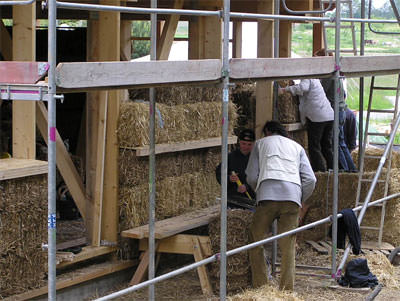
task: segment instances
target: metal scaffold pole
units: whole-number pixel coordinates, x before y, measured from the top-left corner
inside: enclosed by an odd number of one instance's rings
[[[148,279],[153,279],[155,276],[155,203],[156,193],[155,176],[156,170],[155,166],[156,162],[155,155],[155,112],[156,108],[155,93],[155,88],[149,88],[150,106],[149,112],[150,124],[150,145],[149,168],[149,258]],[[157,28],[157,13],[151,13],[151,39],[150,60],[156,60],[156,50]],[[154,285],[149,285],[149,300],[155,300],[155,292]],[[157,0],[151,0],[151,8],[153,9],[157,7]]]
[[[220,300],[226,300],[226,270],[227,258],[226,254],[227,250],[226,242],[227,230],[227,167],[228,155],[228,130],[229,120],[228,116],[229,104],[229,26],[230,0],[224,0],[223,21],[223,47],[222,60],[223,64],[222,68],[223,86],[222,113],[222,151],[221,176],[221,224],[220,257]]]
[[[48,300],[56,300],[56,98],[55,100],[56,88],[55,76],[56,68],[56,4],[55,0],[48,0],[48,61],[49,65],[48,78],[48,92],[49,96],[48,105]]]

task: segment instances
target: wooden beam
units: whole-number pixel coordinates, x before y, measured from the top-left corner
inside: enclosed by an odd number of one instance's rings
[[[215,138],[211,138],[202,140],[194,141],[189,141],[177,143],[165,144],[156,144],[155,149],[156,154],[164,153],[181,151],[195,149],[205,148],[217,146],[221,146],[221,137],[217,137]],[[130,148],[136,150],[136,156],[149,156],[150,153],[149,146],[144,146],[142,147],[134,147],[136,148],[127,147],[125,148]],[[237,136],[233,136],[228,138],[228,144],[237,144]]]
[[[163,253],[184,254],[193,254],[193,240],[196,236],[202,248],[204,256],[208,257],[212,255],[211,249],[211,245],[210,240],[208,236],[199,236],[184,234],[179,234],[160,240],[157,252]],[[139,251],[146,251],[148,248],[148,238],[139,240]]]
[[[132,58],[132,39],[131,41],[132,32],[131,34],[132,28],[132,21],[121,21],[120,40],[120,60],[123,61],[130,61]]]
[[[290,58],[291,56],[292,33],[292,22],[288,21],[280,21],[279,26],[279,57],[284,58]]]
[[[168,59],[176,31],[180,17],[180,15],[169,15],[166,20],[161,34],[160,41],[157,45],[157,60],[168,60]],[[175,9],[183,9],[184,0],[175,0],[173,7]]]
[[[36,155],[36,139],[35,116],[35,102],[13,101],[12,118],[12,130],[13,158],[34,159]],[[36,61],[36,3],[22,6],[13,6],[13,32],[12,47],[13,51],[12,56],[12,60],[23,61]]]
[[[235,58],[241,58],[242,56],[242,22],[238,21],[234,21],[233,24],[233,33],[232,52],[232,57]]]
[[[204,295],[208,296],[212,296],[213,292],[207,269],[204,265],[197,267],[197,269],[199,278],[202,290]],[[202,250],[202,247],[198,236],[192,238],[193,244],[193,254],[196,262],[203,260],[204,258]]]
[[[0,25],[0,51],[2,56],[5,61],[11,61],[12,59],[12,42],[10,34],[6,28],[6,27],[3,20],[1,20]]]
[[[56,283],[56,289],[59,290],[79,284],[94,279],[102,277],[106,275],[110,274],[130,268],[137,264],[137,261],[131,260],[125,261],[114,261],[87,267],[77,270],[76,270],[70,275],[66,277],[64,276],[62,280],[58,279]],[[30,300],[39,296],[46,295],[48,291],[48,287],[46,286],[38,289],[31,290],[27,292],[17,295],[12,296],[3,300],[15,301],[26,300]]]
[[[57,166],[78,208],[83,218],[86,218],[86,198],[83,185],[82,180],[74,165],[64,144],[57,130],[56,135],[56,149],[57,155],[56,159]],[[47,110],[43,102],[37,102],[36,119],[37,125],[40,132],[42,136],[47,144],[48,138],[48,127]]]
[[[138,284],[144,280],[147,275],[148,268],[149,264],[149,256],[150,250],[148,250],[144,252],[144,253],[138,267],[137,268],[129,284],[131,286],[137,284]],[[156,242],[155,245],[155,250],[157,251],[159,243],[160,242]]]
[[[4,180],[17,178],[30,176],[42,174],[47,174],[48,170],[48,164],[46,161],[42,161],[30,159],[18,159],[11,158],[7,159],[0,159],[0,180]]]
[[[218,80],[221,76],[221,60],[192,60],[190,61],[174,61],[128,62],[66,63],[59,64],[57,68],[57,86],[61,88],[73,89],[92,88],[103,87],[103,89],[114,87],[126,87],[138,85],[147,86],[164,84],[169,83],[183,83],[213,81]]]
[[[340,57],[341,68],[340,70],[345,76],[350,77],[367,76],[389,74],[396,74],[400,73],[400,55],[388,55],[386,56],[370,56],[344,57]]]
[[[232,79],[267,79],[271,80],[284,78],[287,79],[291,78],[295,79],[304,78],[317,78],[331,75],[334,71],[334,57],[311,57],[309,58],[279,58],[275,59],[271,58],[255,59],[231,59],[230,64],[230,68],[231,72],[230,75]]]
[[[117,247],[103,246],[85,246],[87,247],[83,247],[81,252],[73,255],[73,260],[71,261],[62,262],[58,264],[57,265],[57,269],[63,268],[67,266],[93,258],[108,254],[113,253],[117,251]]]
[[[11,61],[4,61],[0,63],[0,83],[11,84],[34,84],[38,82],[47,72],[49,66],[47,62],[43,62]]]
[[[312,54],[313,54],[319,50],[327,47],[324,45],[323,32],[323,31],[321,23],[314,23],[313,26],[313,43]]]
[[[273,116],[273,91],[272,82],[268,81],[257,81],[256,86],[256,111],[255,132],[257,138],[261,137],[261,130],[267,120],[271,120]],[[257,52],[257,58],[269,58],[273,57],[273,47],[274,43],[273,30],[274,28],[273,21],[260,20],[258,21]],[[268,0],[260,0],[257,8],[259,13],[270,14],[274,14],[274,1]]]
[[[214,218],[219,215],[220,205],[216,205],[208,208],[201,209],[191,212],[175,217],[170,218],[163,220],[157,221],[155,225],[155,239],[161,239],[166,238],[184,231],[199,227],[207,224]],[[149,225],[144,225],[142,226],[127,230],[121,232],[121,236],[131,238],[140,239],[148,237],[149,231]]]

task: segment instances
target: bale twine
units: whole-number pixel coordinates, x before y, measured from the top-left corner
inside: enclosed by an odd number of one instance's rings
[[[332,209],[333,173],[323,172],[316,173],[317,181],[316,187],[308,202],[311,206],[306,218],[306,224],[315,221],[332,214]],[[384,227],[383,240],[394,245],[399,245],[400,241],[400,205],[399,198],[387,201]],[[354,208],[356,199],[358,180],[358,173],[339,173],[339,186],[338,205],[339,211],[346,208]],[[381,211],[381,207],[369,207],[365,214],[362,225],[371,226],[379,226]],[[299,239],[305,239],[318,240],[323,238],[327,229],[326,225],[321,225],[310,230],[304,231],[298,234]],[[391,172],[388,195],[400,192],[400,186],[399,182],[400,176],[400,169],[392,169]],[[384,183],[377,183],[374,192],[370,201],[374,201],[383,197],[384,187]],[[377,231],[362,230],[362,238],[368,240],[377,240]],[[362,187],[360,200],[363,202],[368,192],[370,183],[363,183]],[[367,177],[372,179],[375,175],[374,171],[365,174]],[[383,170],[380,179],[384,179],[386,170]]]
[[[379,163],[379,159],[371,158],[364,158],[364,171],[376,171],[378,167]],[[384,151],[384,149],[375,147],[373,146],[368,146],[365,153],[366,155],[377,156],[382,156]],[[400,168],[400,153],[393,150],[392,151],[392,157],[391,168]],[[358,155],[359,149],[357,148],[351,153],[353,160],[357,166],[358,162]],[[387,161],[383,167],[387,167]]]
[[[218,183],[215,178],[215,173],[211,172],[205,173],[197,172],[195,173],[187,173],[177,177],[167,177],[160,181],[156,181],[156,219],[159,220],[176,216],[184,213],[216,204],[216,198],[220,193],[220,188]],[[148,223],[149,185],[147,183],[134,186],[120,186],[120,231],[143,225]]]
[[[227,250],[229,250],[245,245],[249,243],[248,230],[252,220],[253,212],[246,210],[234,209],[227,212]],[[232,256],[227,257],[227,292],[236,292],[239,290],[249,287],[251,283],[251,274],[248,253],[249,252],[245,251]],[[213,253],[219,253],[220,241],[220,218],[216,218],[209,223],[209,234]],[[220,269],[218,261],[210,264],[210,274],[214,287],[218,291],[219,289],[219,281]]]
[[[157,104],[156,109],[156,120],[155,139],[157,144],[179,142],[204,139],[221,136],[222,126],[221,119],[222,113],[221,102],[200,102],[196,103],[172,106],[161,104]],[[149,145],[149,103],[145,102],[126,102],[121,104],[118,129],[118,133],[119,143],[121,147],[133,147]],[[233,135],[233,129],[236,123],[237,116],[235,104],[230,103],[229,108],[229,133]]]
[[[212,148],[208,148],[171,153],[160,154],[156,155],[156,181],[160,181],[167,177],[177,177],[187,173],[202,172],[213,172],[221,160],[221,152],[220,147],[216,147]],[[119,164],[119,181],[121,186],[133,186],[148,183],[149,177],[149,157],[137,157],[134,150],[126,149],[120,149]]]
[[[47,242],[47,180],[45,175],[41,175],[9,180],[0,181],[0,299],[5,297],[43,286],[46,270],[47,255],[41,248],[42,243]]]

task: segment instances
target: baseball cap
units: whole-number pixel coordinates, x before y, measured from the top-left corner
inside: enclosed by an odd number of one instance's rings
[[[254,141],[255,139],[255,134],[253,130],[249,129],[245,129],[241,131],[239,135],[239,140],[250,141]]]

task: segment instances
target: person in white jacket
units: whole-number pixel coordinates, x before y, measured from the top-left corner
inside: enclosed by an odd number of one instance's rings
[[[304,148],[299,144],[288,138],[285,128],[278,121],[268,121],[262,130],[266,137],[257,141],[251,153],[246,170],[247,182],[256,192],[257,207],[250,228],[249,239],[254,242],[263,239],[268,232],[274,220],[278,219],[278,232],[283,233],[298,227],[299,208],[306,205],[306,201],[311,195],[315,187],[316,180]],[[282,253],[281,266],[280,289],[293,290],[295,275],[295,247],[296,235],[289,235],[279,240],[279,245]],[[264,285],[268,282],[267,269],[262,246],[248,250],[252,276],[253,287],[258,287]]]
[[[328,169],[333,169],[333,149],[332,144],[333,128],[334,112],[326,95],[319,79],[302,79],[299,84],[278,89],[280,94],[284,91],[288,91],[293,95],[299,95],[300,102],[299,107],[301,122],[306,125],[308,137],[308,150],[312,167],[314,171],[325,171]]]

